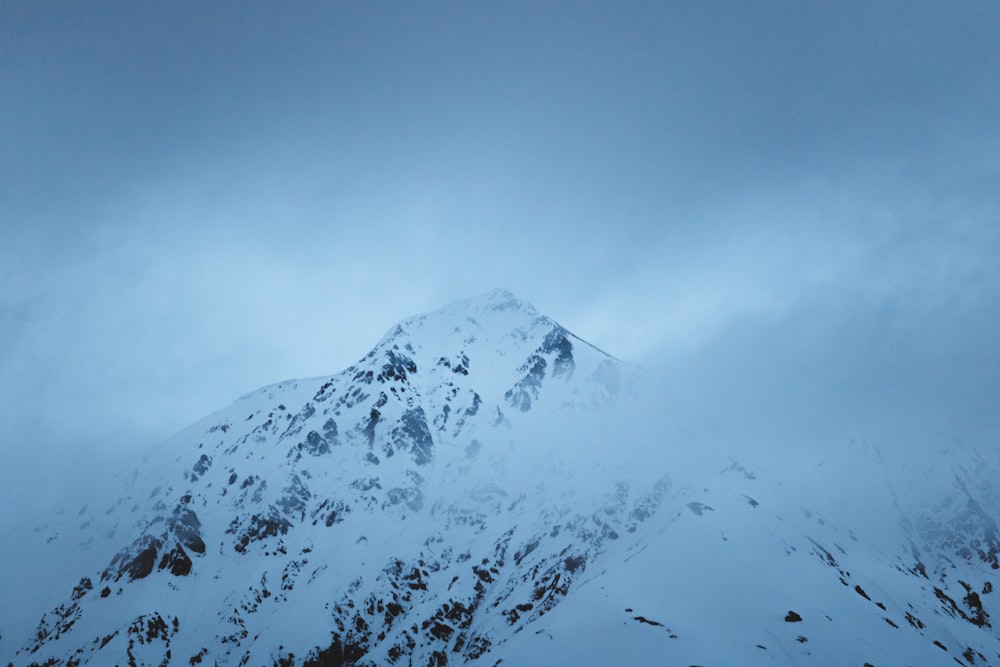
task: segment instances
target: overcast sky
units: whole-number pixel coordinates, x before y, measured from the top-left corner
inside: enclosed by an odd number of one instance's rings
[[[333,373],[358,360],[398,319],[503,285],[597,346],[667,377],[676,410],[704,407],[735,418],[722,428],[849,434],[905,443],[915,430],[997,444],[1000,387],[1000,5],[994,2],[327,2],[323,3],[187,2],[0,2],[0,482],[17,504],[52,492],[70,473],[123,448],[149,447],[250,390],[282,379]]]

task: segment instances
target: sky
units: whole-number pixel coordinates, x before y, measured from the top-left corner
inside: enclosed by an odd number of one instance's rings
[[[922,438],[965,438],[996,447],[1000,427],[1000,148],[1000,6],[990,2],[314,2],[29,3],[0,0],[0,489],[17,513],[50,501],[75,477],[102,474],[121,453],[150,447],[250,390],[288,378],[332,374],[355,362],[399,319],[504,286],[598,347],[659,374],[667,384],[665,409],[700,414],[731,438],[813,439],[863,437],[902,447]]]

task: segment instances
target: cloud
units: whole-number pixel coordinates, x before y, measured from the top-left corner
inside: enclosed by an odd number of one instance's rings
[[[991,447],[998,424],[990,405],[997,395],[1000,357],[989,342],[1000,318],[1000,298],[994,272],[981,265],[972,273],[992,276],[986,283],[964,281],[968,268],[964,257],[950,262],[940,256],[922,266],[919,260],[927,257],[907,255],[905,271],[894,265],[898,258],[885,251],[874,254],[870,261],[884,260],[891,275],[879,283],[877,267],[863,265],[857,274],[801,291],[779,309],[764,309],[731,318],[713,335],[695,346],[661,348],[646,358],[672,386],[671,405],[725,428],[731,438],[773,442],[776,452],[788,447],[827,446],[853,438],[868,439],[888,450],[924,449],[961,438]]]
[[[0,114],[12,139],[0,148],[0,397],[9,415],[0,426],[9,483],[40,478],[50,458],[69,478],[74,457],[95,459],[159,440],[248,390],[286,377],[335,372],[355,361],[398,319],[502,285],[603,349],[676,378],[684,409],[732,413],[758,429],[891,430],[913,413],[960,430],[996,398],[996,360],[988,338],[997,321],[1000,118],[998,20],[991,5],[828,8],[799,5],[647,5],[620,11],[587,3],[566,8],[528,4],[490,7],[308,7],[296,13],[261,6],[238,14],[192,6],[39,11],[26,5],[10,11],[0,89]]]

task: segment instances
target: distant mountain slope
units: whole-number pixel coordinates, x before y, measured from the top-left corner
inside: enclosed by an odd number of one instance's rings
[[[258,665],[262,666],[508,664],[914,664],[1000,665],[993,590],[998,558],[996,459],[957,447],[934,461],[892,463],[865,443],[849,444],[818,462],[802,451],[776,456],[750,444],[735,459],[675,423],[660,399],[658,382],[581,340],[507,291],[497,290],[397,324],[359,363],[334,376],[284,382],[253,392],[149,452],[138,465],[115,478],[110,495],[59,515],[0,551],[8,586],[0,617],[0,665]]]

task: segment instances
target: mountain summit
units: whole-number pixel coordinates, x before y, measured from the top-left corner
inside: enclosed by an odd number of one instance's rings
[[[254,392],[151,451],[137,469],[122,477],[106,507],[82,507],[74,519],[79,525],[45,525],[48,552],[80,550],[59,566],[82,573],[67,599],[49,609],[29,634],[21,617],[0,620],[30,639],[13,652],[14,664],[126,664],[312,665],[473,660],[559,603],[608,538],[629,531],[657,505],[663,490],[617,500],[615,511],[590,518],[574,515],[567,489],[551,501],[537,486],[543,461],[556,466],[562,444],[548,438],[555,424],[570,435],[573,415],[602,410],[635,385],[636,371],[592,347],[506,290],[498,290],[399,322],[361,361],[332,377],[284,382]],[[24,606],[45,600],[47,591]]]
[[[846,443],[814,458],[805,450],[775,452],[764,443],[740,442],[738,452],[672,417],[657,383],[579,338],[506,290],[495,291],[399,322],[362,360],[334,376],[282,382],[251,393],[165,442],[114,478],[111,488],[1,546],[0,665],[198,665],[283,667],[482,664],[874,665],[1000,665],[994,586],[1000,550],[997,454],[955,444],[930,460],[893,456],[863,442]]]

